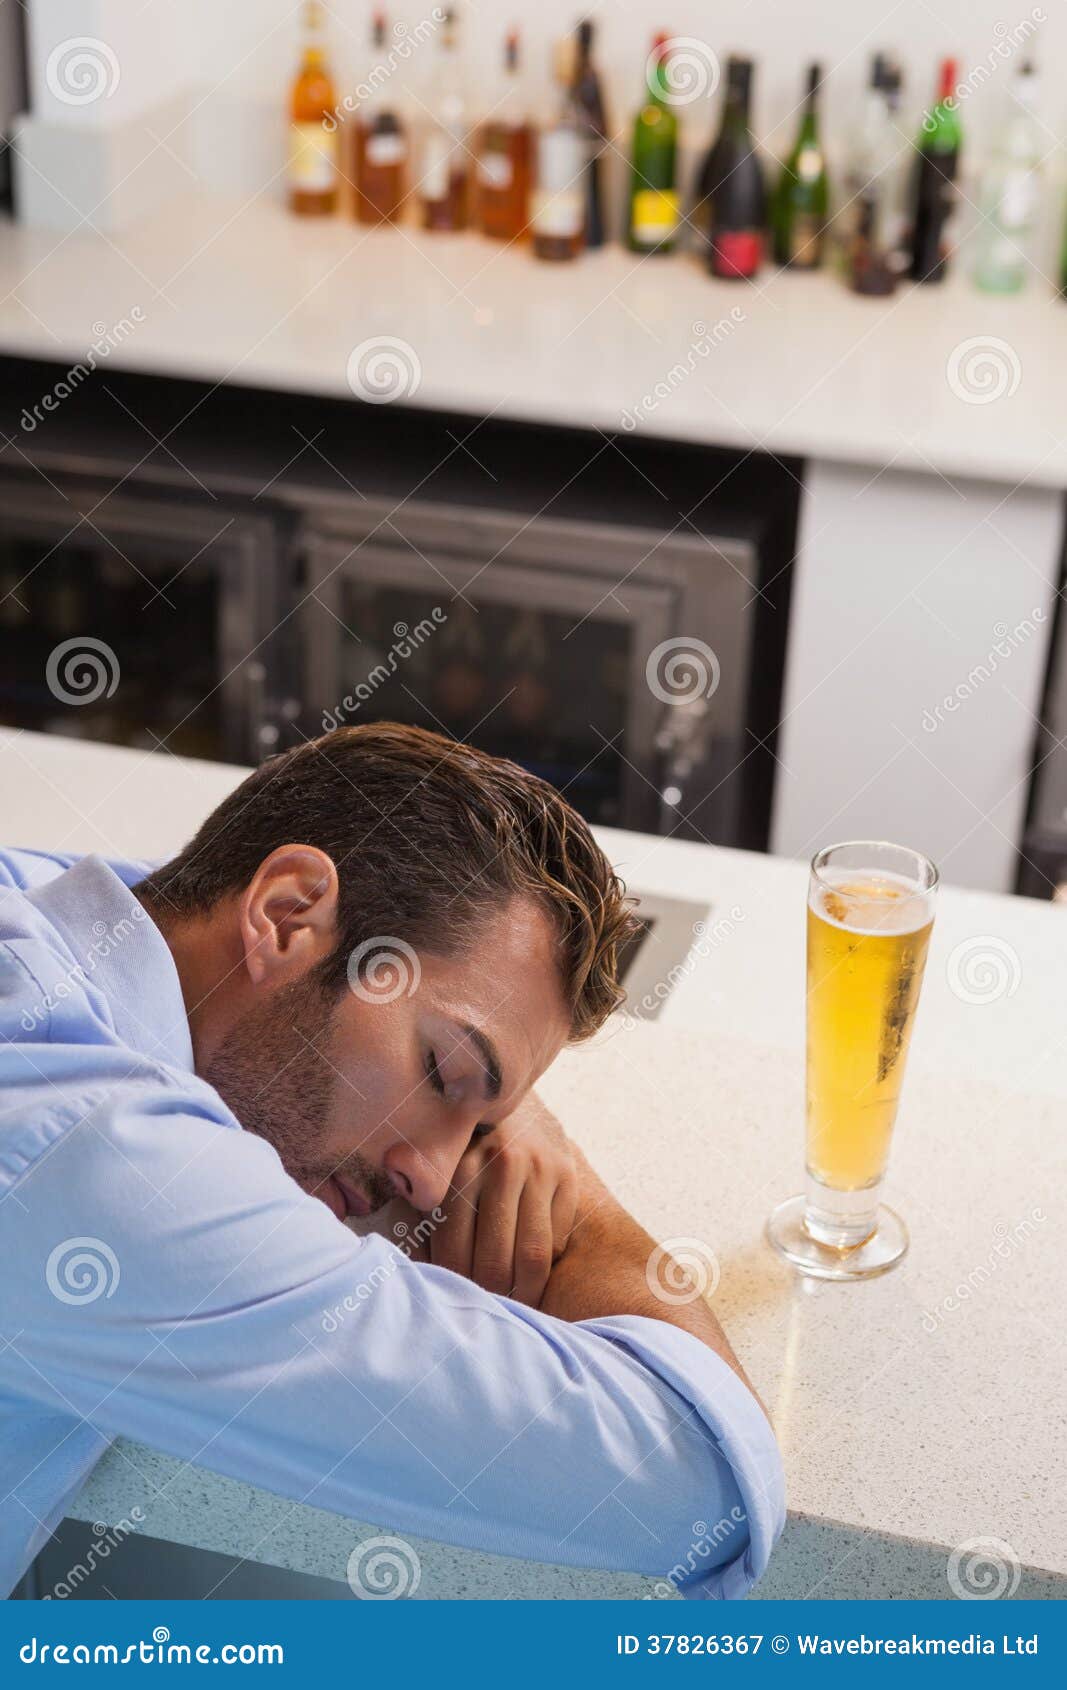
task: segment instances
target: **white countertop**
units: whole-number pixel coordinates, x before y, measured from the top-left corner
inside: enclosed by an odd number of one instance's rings
[[[717,445],[1059,488],[1067,485],[1067,434],[1063,419],[1067,307],[1038,276],[1022,297],[998,299],[977,293],[961,273],[941,287],[903,288],[889,301],[859,299],[828,273],[808,277],[767,270],[756,285],[713,282],[692,258],[642,259],[613,246],[571,265],[551,266],[476,236],[429,236],[410,229],[365,230],[345,220],[294,220],[274,201],[212,199],[190,196],[116,238],[0,226],[0,352],[70,364],[84,358],[94,339],[136,308],[144,315],[101,366],[348,398],[347,366],[352,348],[379,335],[404,341],[406,367],[420,369],[412,404],[470,414],[612,430],[641,407],[640,432]],[[948,363],[964,342],[994,343],[985,377],[1010,389],[992,403],[966,402],[949,382]],[[691,350],[711,340],[707,357]]]
[[[605,831],[601,839],[633,888],[705,901],[712,910],[703,954],[693,953],[656,1023],[609,1027],[589,1046],[564,1054],[542,1089],[621,1197],[661,1239],[698,1239],[717,1256],[722,1273],[714,1304],[775,1419],[786,1461],[791,1523],[763,1594],[945,1595],[948,1554],[977,1539],[998,1539],[1000,1561],[1023,1568],[1019,1595],[1051,1593],[1042,1572],[1067,1577],[1061,1478],[1067,1464],[1062,1303],[1067,1263],[1067,910],[1008,897],[942,889],[888,1189],[910,1226],[913,1249],[900,1269],[866,1286],[831,1286],[799,1281],[770,1254],[760,1234],[769,1207],[801,1185],[804,865],[745,853]],[[182,843],[239,775],[224,767],[25,734],[0,732],[0,785],[6,842],[155,856]],[[322,1555],[269,1542],[282,1516],[257,1502],[256,1549],[242,1539],[174,1532],[182,1539],[328,1574]],[[134,1465],[110,1461],[92,1478],[79,1512],[96,1519],[145,1495]],[[244,1507],[231,1484],[201,1474],[193,1490],[231,1521]],[[157,1457],[150,1481],[168,1486],[172,1513],[188,1479]],[[468,1593],[486,1594],[483,1557]],[[166,1511],[146,1529],[167,1530]]]

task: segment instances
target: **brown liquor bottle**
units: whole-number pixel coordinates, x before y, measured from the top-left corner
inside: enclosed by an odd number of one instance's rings
[[[336,210],[338,196],[338,125],[334,85],[326,61],[324,41],[324,12],[319,0],[307,0],[303,12],[303,41],[300,66],[291,88],[287,184],[290,210],[302,215],[330,215]]]
[[[483,126],[479,137],[477,175],[479,224],[485,235],[509,241],[520,238],[527,232],[530,183],[531,132],[524,103],[520,77],[519,33],[513,29],[506,38],[504,91],[492,114]]]
[[[361,105],[356,119],[353,166],[354,211],[359,223],[371,225],[397,221],[405,199],[408,150],[407,135],[397,113],[374,97]],[[384,51],[386,38],[386,17],[381,10],[374,14],[372,29],[372,49],[379,55]]]

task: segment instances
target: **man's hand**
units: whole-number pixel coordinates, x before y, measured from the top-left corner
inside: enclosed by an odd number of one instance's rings
[[[512,1115],[482,1139],[474,1140],[459,1162],[447,1202],[447,1220],[436,1227],[430,1238],[430,1261],[472,1279],[486,1289],[537,1306],[544,1292],[553,1263],[563,1250],[575,1218],[578,1187],[574,1155],[560,1124],[532,1092]]]

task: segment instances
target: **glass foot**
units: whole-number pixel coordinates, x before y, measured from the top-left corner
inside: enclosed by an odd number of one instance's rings
[[[838,1248],[821,1243],[808,1232],[804,1224],[806,1201],[803,1195],[779,1204],[767,1221],[766,1234],[768,1241],[777,1254],[802,1273],[825,1280],[852,1281],[877,1276],[894,1267],[906,1254],[910,1240],[904,1223],[894,1210],[885,1205],[879,1206],[876,1230],[866,1239],[852,1247]]]

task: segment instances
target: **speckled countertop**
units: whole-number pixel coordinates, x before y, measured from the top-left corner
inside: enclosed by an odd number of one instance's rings
[[[796,863],[606,832],[604,844],[636,888],[708,902],[712,912],[656,1023],[609,1027],[591,1046],[564,1055],[541,1088],[624,1202],[662,1239],[697,1239],[720,1263],[714,1304],[775,1420],[785,1455],[791,1519],[759,1596],[946,1596],[959,1593],[1067,1596],[1067,1532],[1062,1497],[1067,1452],[1062,1305],[1067,1275],[1067,909],[976,893],[942,891],[887,1193],[909,1223],[913,1247],[899,1270],[865,1285],[836,1286],[798,1280],[767,1251],[761,1232],[768,1209],[800,1186],[802,1133],[802,971],[805,869]],[[151,855],[184,840],[237,776],[232,770],[0,732],[0,777],[10,842]],[[358,1523],[284,1500],[122,1441],[97,1468],[73,1510],[80,1519],[114,1521],[141,1507],[147,1533],[342,1581],[354,1545],[390,1522]],[[652,1580],[537,1566],[421,1543],[422,1596],[579,1597],[654,1595]]]

